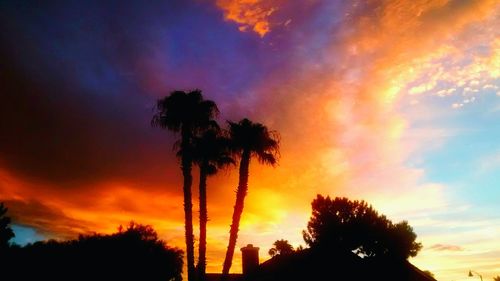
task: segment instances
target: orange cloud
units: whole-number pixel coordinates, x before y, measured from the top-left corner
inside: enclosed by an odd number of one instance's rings
[[[270,16],[275,12],[278,7],[277,1],[253,0],[217,0],[216,5],[224,11],[224,16],[225,20],[233,21],[237,23],[240,31],[244,31],[251,29],[262,37],[264,37],[271,29],[271,25],[269,21]]]

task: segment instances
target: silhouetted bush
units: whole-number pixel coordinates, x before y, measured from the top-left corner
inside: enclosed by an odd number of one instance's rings
[[[8,210],[4,205],[3,203],[0,203],[0,255],[8,248],[9,244],[9,240],[13,238],[15,235],[13,231],[10,226],[11,221],[10,217],[7,217],[6,214]]]
[[[411,256],[416,256],[422,245],[416,242],[416,235],[406,221],[395,224],[393,223],[383,215],[381,215],[364,201],[351,201],[346,198],[338,198],[332,199],[318,195],[316,199],[312,201],[312,215],[308,223],[307,230],[303,231],[304,240],[311,248],[320,247],[325,249],[340,248],[347,250],[352,251],[361,256],[374,257],[388,257],[392,258],[405,259]]]
[[[24,247],[11,247],[7,259],[2,263],[8,266],[11,277],[3,280],[135,280],[181,280],[183,260],[181,250],[174,248],[168,247],[164,241],[158,239],[157,234],[152,227],[132,223],[124,230],[121,226],[118,232],[110,235],[97,234],[80,236],[77,240],[63,241],[52,240],[30,244]]]

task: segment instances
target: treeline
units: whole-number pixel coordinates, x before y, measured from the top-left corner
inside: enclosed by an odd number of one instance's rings
[[[162,240],[158,236],[154,229],[150,226],[132,223],[125,228],[120,227],[116,233],[108,235],[97,234],[89,235],[80,235],[76,240],[62,241],[51,240],[37,242],[23,247],[12,245],[3,248],[0,254],[0,280],[51,280],[55,281],[72,280],[182,280],[183,254],[181,250],[170,247]]]

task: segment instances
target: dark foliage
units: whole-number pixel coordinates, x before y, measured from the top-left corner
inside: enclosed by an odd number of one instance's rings
[[[281,240],[276,240],[273,244],[274,247],[272,248],[268,251],[269,255],[273,257],[277,255],[288,255],[294,253],[294,249],[292,245],[287,241],[289,240],[279,239]]]
[[[59,241],[52,240],[30,244],[24,247],[11,247],[7,255],[2,262],[10,272],[4,280],[136,280],[181,280],[182,267],[183,263],[182,256],[182,251],[175,248],[168,247],[164,241],[158,239],[157,233],[149,226],[132,223],[126,229],[120,228],[117,233],[109,235],[93,234],[95,235],[81,236],[77,240]]]
[[[410,225],[405,221],[395,224],[393,223],[383,215],[381,215],[364,201],[351,201],[346,198],[338,198],[332,199],[318,195],[316,199],[312,201],[312,215],[308,223],[307,229],[303,233],[305,242],[312,248],[317,247],[328,249],[343,249],[355,252],[357,254],[364,257],[388,257],[398,259],[407,259],[405,258],[416,256],[422,245],[416,242],[416,235]]]
[[[4,250],[9,246],[9,240],[16,236],[15,235],[13,231],[10,227],[11,220],[10,217],[6,216],[6,214],[8,210],[4,205],[3,203],[0,203],[0,256]]]

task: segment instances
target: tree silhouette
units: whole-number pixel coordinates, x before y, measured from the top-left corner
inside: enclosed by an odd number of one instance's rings
[[[120,227],[117,233],[106,235],[99,234],[87,235],[81,235],[78,239],[66,241],[51,240],[29,244],[24,247],[10,248],[9,256],[5,261],[6,266],[14,275],[12,280],[50,280],[54,281],[73,280],[148,280],[153,281],[182,280],[182,268],[183,262],[181,250],[169,247],[165,242],[159,239],[157,234],[151,226],[131,223],[125,228]]]
[[[273,257],[277,255],[288,255],[294,253],[294,249],[292,245],[288,242],[288,240],[281,239],[281,240],[274,241],[273,246],[275,246],[268,251],[269,255]]]
[[[180,132],[181,137],[180,142],[180,148],[181,168],[183,176],[184,209],[185,215],[185,233],[188,276],[189,281],[195,280],[194,251],[194,241],[192,215],[192,192],[191,194],[192,178],[191,172],[193,159],[192,152],[192,145],[193,137],[197,134],[208,128],[214,122],[213,119],[218,113],[218,109],[216,105],[213,101],[204,99],[200,90],[194,90],[189,92],[179,91],[172,91],[170,95],[158,100],[156,106],[156,112],[153,117],[151,123],[154,126],[170,130],[174,132]]]
[[[193,160],[199,167],[200,174],[199,183],[199,203],[200,215],[199,220],[200,224],[199,253],[197,266],[199,279],[204,281],[206,272],[206,227],[208,219],[207,202],[207,177],[216,174],[219,169],[231,164],[235,164],[229,149],[229,139],[225,136],[224,131],[217,126],[214,126],[202,133],[201,136],[193,138]]]
[[[279,152],[279,134],[275,131],[269,131],[267,127],[259,123],[254,123],[246,118],[237,123],[229,122],[229,126],[232,148],[235,154],[240,158],[239,175],[239,181],[236,194],[236,200],[233,212],[229,241],[223,267],[223,279],[227,279],[232,262],[238,234],[240,220],[244,205],[244,200],[248,190],[249,164],[252,157],[256,157],[260,163],[274,165],[277,163],[277,159]]]
[[[411,256],[416,256],[422,245],[416,242],[416,235],[406,221],[394,224],[383,215],[379,215],[373,208],[363,201],[351,201],[346,198],[336,198],[332,200],[328,197],[318,196],[312,203],[312,215],[307,226],[307,230],[303,231],[304,240],[311,248],[315,247],[319,247],[327,249],[336,248],[341,248],[349,251],[353,251],[359,255],[369,257],[389,257],[401,259],[405,259]]]
[[[8,208],[4,207],[4,203],[0,203],[0,252],[2,252],[9,247],[9,240],[16,236],[15,235],[13,231],[10,227],[11,220],[9,216],[8,218],[6,215]]]

